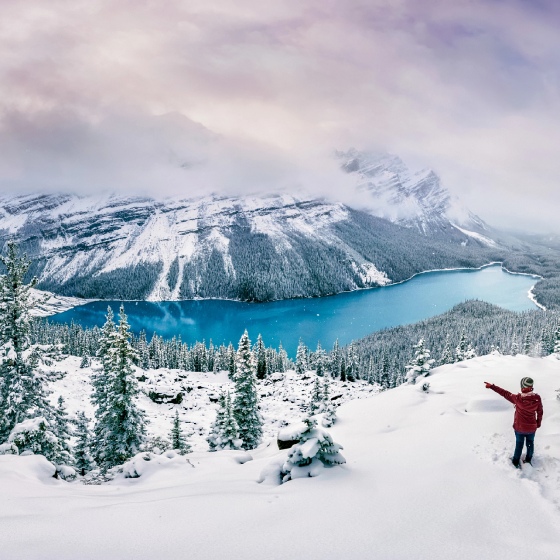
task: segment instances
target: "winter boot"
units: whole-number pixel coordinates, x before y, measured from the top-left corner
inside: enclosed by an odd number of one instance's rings
[[[520,469],[521,467],[519,460],[515,459],[512,459],[512,463],[513,465],[516,469]]]

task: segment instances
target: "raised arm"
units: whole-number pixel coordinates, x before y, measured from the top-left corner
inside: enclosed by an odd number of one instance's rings
[[[496,392],[502,396],[507,400],[513,403],[514,403],[515,396],[511,393],[510,392],[495,385],[487,382],[485,382],[486,388],[492,389],[492,390]]]

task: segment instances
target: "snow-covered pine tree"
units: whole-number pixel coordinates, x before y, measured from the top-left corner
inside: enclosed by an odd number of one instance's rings
[[[255,352],[256,370],[257,379],[265,379],[267,372],[267,367],[265,347],[263,341],[261,334],[259,334],[257,340]]]
[[[89,428],[89,422],[83,411],[78,411],[77,416],[75,433],[76,439],[76,444],[74,450],[74,463],[76,468],[81,475],[84,476],[86,472],[92,470],[94,466],[94,461],[91,452],[91,436]]]
[[[330,359],[330,366],[331,376],[336,379],[340,378],[341,374],[341,354],[338,339],[336,339],[331,352]]]
[[[215,451],[218,447],[218,443],[219,439],[223,426],[226,410],[226,394],[222,391],[218,398],[218,407],[215,420],[211,426],[209,435],[207,438],[207,443],[208,441],[210,451]]]
[[[389,359],[388,354],[384,353],[381,360],[380,377],[380,384],[384,390],[390,388],[390,372],[391,368]]]
[[[210,434],[207,439],[211,451],[226,449],[238,449],[242,446],[242,441],[239,437],[239,429],[234,416],[230,394],[222,392],[219,398],[219,407],[217,413],[216,419],[211,428]]]
[[[350,382],[354,382],[359,377],[358,372],[358,366],[357,359],[354,342],[352,341],[348,347],[347,354],[345,362],[346,368],[345,367],[346,379]]]
[[[138,353],[139,365],[142,369],[146,370],[150,368],[150,361],[149,350],[146,335],[146,333],[143,329],[140,333],[138,341]]]
[[[228,366],[229,376],[233,381],[235,373],[236,369],[236,354],[233,346],[231,342],[230,342],[228,346],[227,352],[228,358]]]
[[[107,428],[108,408],[109,404],[107,394],[109,389],[109,385],[112,381],[113,364],[110,356],[110,352],[116,330],[116,326],[114,322],[114,314],[110,305],[107,310],[106,321],[101,330],[101,336],[98,342],[98,350],[97,354],[101,363],[101,367],[93,372],[91,380],[93,390],[91,398],[92,403],[96,407],[95,416],[94,435],[92,445],[93,454],[98,464],[102,466],[105,447],[105,437]]]
[[[59,396],[57,403],[57,406],[54,410],[54,421],[53,430],[59,441],[59,454],[56,458],[56,463],[64,465],[72,465],[74,461],[72,447],[70,441],[71,437],[70,424],[63,397]]]
[[[324,391],[322,387],[320,382],[319,377],[317,377],[313,386],[309,407],[309,415],[312,416],[322,411],[323,407],[324,397]]]
[[[245,449],[253,449],[257,447],[260,442],[262,434],[262,420],[258,408],[258,399],[255,370],[255,365],[252,358],[251,344],[246,330],[240,340],[237,352],[236,361],[235,388],[235,398],[233,408],[234,417],[238,425],[239,431],[239,437],[243,440],[242,447]]]
[[[298,435],[299,442],[292,447],[289,453],[286,461],[283,465],[280,473],[281,483],[304,476],[308,477],[313,475],[313,467],[320,463],[328,467],[336,465],[344,464],[346,461],[339,451],[343,449],[339,444],[333,442],[332,437],[325,431],[317,428],[317,424],[316,419],[306,418],[302,424],[300,433]]]
[[[556,328],[554,332],[553,339],[554,344],[553,347],[553,353],[558,354],[560,354],[560,323],[559,323]]]
[[[278,365],[278,371],[284,373],[287,369],[288,360],[288,356],[286,351],[283,347],[281,342],[280,340],[278,351],[279,364]]]
[[[8,439],[8,443],[14,444],[17,448],[20,454],[25,453],[41,454],[48,460],[57,463],[62,451],[59,440],[55,432],[55,428],[52,421],[50,422],[42,416],[30,418],[18,423],[11,432]]]
[[[300,375],[306,372],[308,368],[308,360],[307,358],[308,350],[306,346],[300,338],[298,345],[296,355],[296,362],[295,369],[296,373],[300,374]]]
[[[453,354],[451,346],[449,334],[447,334],[443,351],[442,352],[440,360],[440,365],[452,364],[455,360]]]
[[[80,368],[83,369],[90,367],[91,363],[91,358],[90,360],[89,352],[86,350],[83,355],[80,365]]]
[[[415,351],[415,355],[410,364],[406,367],[407,373],[406,378],[408,383],[415,384],[418,377],[422,375],[427,377],[435,360],[430,358],[430,352],[424,346],[424,340],[421,338],[418,343],[414,347]]]
[[[19,257],[16,243],[9,241],[6,256],[0,255],[0,260],[7,270],[0,278],[0,443],[5,441],[15,426],[28,418],[42,416],[48,421],[52,419],[52,408],[49,403],[42,376],[37,369],[37,363],[30,351],[31,311],[37,302],[32,300],[31,291],[38,281],[34,277],[29,284],[24,284],[24,278],[29,269],[31,263],[25,255]]]
[[[119,312],[119,324],[117,329],[110,333],[103,366],[107,382],[107,386],[104,392],[104,405],[100,412],[96,411],[96,445],[102,445],[98,452],[98,462],[104,470],[123,463],[128,459],[140,451],[146,436],[145,415],[137,406],[136,402],[139,391],[132,363],[135,358],[135,351],[131,348],[129,326],[122,305]]]
[[[315,365],[316,373],[319,377],[323,377],[325,368],[326,354],[318,340],[317,347],[315,353]]]
[[[336,408],[335,404],[331,401],[330,394],[330,387],[328,379],[325,379],[323,386],[323,411],[322,427],[332,427],[336,421]]]
[[[184,455],[191,452],[191,447],[186,440],[181,427],[178,410],[177,409],[174,418],[172,428],[170,434],[170,438],[172,449],[176,450],[182,455]]]
[[[455,361],[458,362],[462,361],[476,357],[476,352],[470,342],[467,342],[466,337],[464,332],[462,332],[459,343],[455,350]]]
[[[526,331],[523,343],[523,351],[522,351],[524,355],[529,355],[531,354],[532,342],[532,331],[531,327],[528,327],[527,331]]]

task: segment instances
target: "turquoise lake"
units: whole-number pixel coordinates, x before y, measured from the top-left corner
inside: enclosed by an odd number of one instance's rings
[[[460,270],[424,273],[400,284],[339,294],[334,296],[279,301],[263,303],[251,303],[222,300],[204,300],[173,302],[123,302],[132,330],[137,334],[144,328],[149,339],[154,332],[166,338],[180,335],[184,342],[211,341],[216,345],[232,342],[235,346],[246,328],[252,341],[261,333],[266,345],[277,347],[280,342],[293,357],[300,337],[313,350],[319,340],[324,348],[330,349],[337,338],[342,345],[383,328],[413,323],[443,313],[457,304],[470,299],[479,299],[513,311],[522,311],[537,308],[528,296],[528,291],[538,281],[535,277],[508,273],[498,265],[493,265],[477,270]],[[52,322],[74,322],[86,327],[103,326],[108,305],[117,313],[121,303],[117,301],[96,301],[48,318]]]

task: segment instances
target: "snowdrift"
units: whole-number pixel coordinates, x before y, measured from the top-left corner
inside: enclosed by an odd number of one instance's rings
[[[0,522],[3,557],[23,559],[109,559],[113,558],[280,559],[294,556],[308,560],[331,559],[497,560],[521,557],[557,560],[560,556],[560,404],[554,391],[560,387],[560,360],[491,355],[436,369],[429,378],[429,391],[422,391],[422,383],[400,387],[367,399],[349,402],[338,408],[338,423],[328,431],[343,447],[347,464],[323,470],[319,477],[294,479],[280,486],[257,483],[261,471],[285,455],[271,439],[252,453],[253,461],[240,461],[235,452],[193,453],[185,460],[168,460],[150,462],[150,476],[115,480],[108,485],[90,486],[58,481],[25,466],[25,461],[40,461],[37,457],[0,456]],[[542,427],[537,433],[534,466],[517,471],[509,463],[513,448],[513,407],[483,386],[487,380],[515,392],[522,376],[534,377],[536,391],[542,395],[545,413]]]

